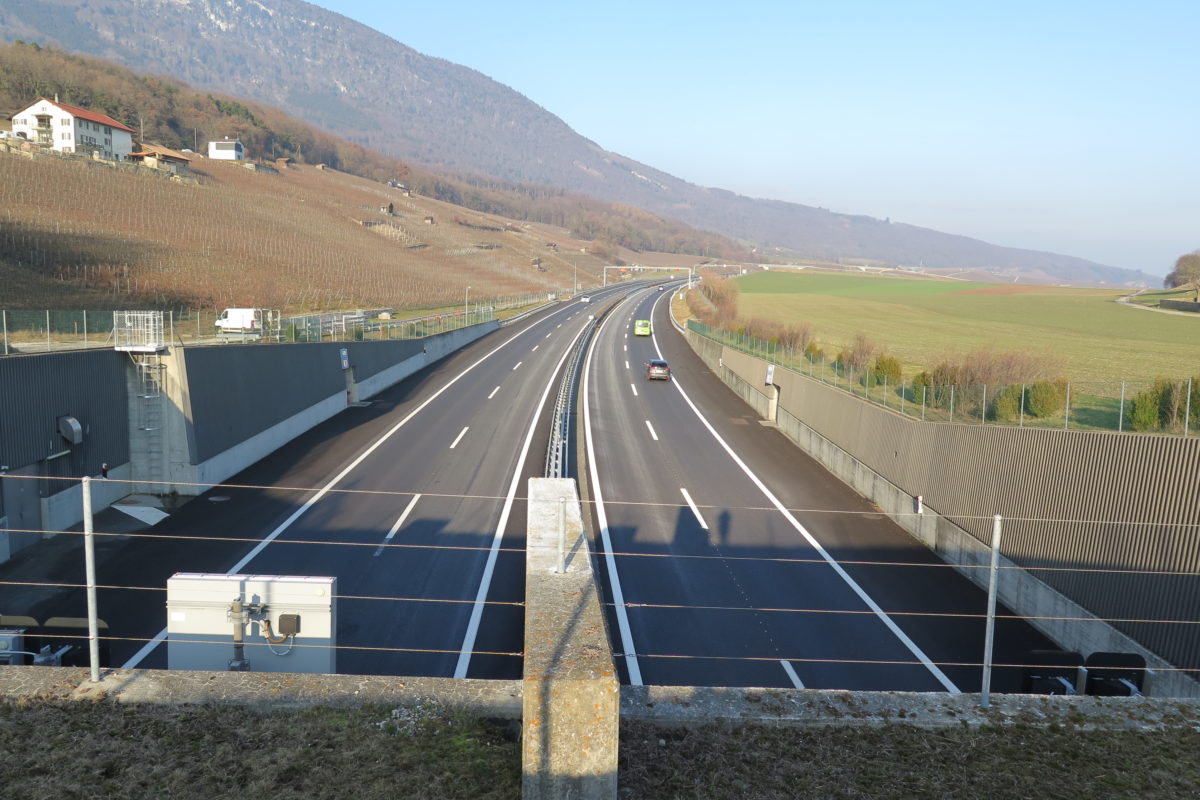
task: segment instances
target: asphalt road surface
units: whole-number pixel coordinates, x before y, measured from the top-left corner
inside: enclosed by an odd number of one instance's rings
[[[614,644],[625,681],[660,685],[769,686],[859,690],[979,691],[983,655],[985,595],[768,426],[716,379],[671,326],[667,312],[669,292],[644,291],[627,298],[604,322],[594,341],[584,380],[591,484],[604,563]],[[1029,663],[1028,650],[1053,646],[1023,622],[1007,619],[999,621],[995,663]],[[662,357],[672,365],[672,382],[646,380],[644,363]],[[1019,689],[1019,671],[998,671],[992,685],[998,691]],[[636,336],[634,321],[653,319],[652,336]]]
[[[99,604],[109,665],[165,668],[165,584],[175,572],[335,576],[338,590],[337,668],[340,673],[519,678],[523,634],[525,482],[542,472],[552,400],[564,360],[592,315],[617,302],[602,321],[588,353],[583,390],[591,517],[613,642],[623,680],[635,683],[938,691],[978,691],[984,634],[985,595],[772,429],[712,375],[668,321],[669,293],[623,285],[591,293],[591,303],[568,302],[501,329],[308,432],[136,537],[99,537]],[[42,618],[86,615],[83,590],[44,591],[18,609],[14,583],[37,572],[58,583],[83,583],[83,560],[78,537],[54,537],[0,566],[0,610]],[[995,662],[1028,664],[1029,650],[1053,645],[1001,608]],[[673,381],[646,381],[643,363],[660,356],[672,363]],[[1019,670],[997,671],[995,691],[1019,690]],[[634,336],[635,319],[654,319],[653,336]]]

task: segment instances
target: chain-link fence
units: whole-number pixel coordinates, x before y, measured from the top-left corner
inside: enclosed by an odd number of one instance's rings
[[[181,345],[201,345],[270,342],[302,342],[405,339],[421,338],[495,320],[509,312],[548,302],[551,295],[539,293],[464,304],[461,308],[413,317],[401,318],[388,309],[320,313],[286,317],[272,315],[273,323],[257,330],[231,331],[217,329],[218,310],[180,309],[164,312],[164,334],[168,342]],[[113,347],[113,311],[0,310],[0,355],[6,355]]]
[[[718,329],[693,319],[688,324],[691,330],[712,340],[844,390],[863,399],[923,421],[1042,427],[1077,430],[1158,433],[1187,436],[1200,434],[1200,378],[1116,381],[1076,381],[1056,380],[1003,384],[931,385],[919,380],[894,380],[869,367],[858,369],[810,352],[798,351],[750,336]]]

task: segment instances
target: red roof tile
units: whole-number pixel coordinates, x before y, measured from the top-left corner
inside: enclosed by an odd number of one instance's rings
[[[103,114],[78,107],[42,98],[64,111],[78,118],[104,125],[131,133],[135,133],[132,129]]]

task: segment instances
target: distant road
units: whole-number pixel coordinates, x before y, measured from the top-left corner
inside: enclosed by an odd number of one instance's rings
[[[1185,316],[1196,318],[1200,318],[1200,313],[1182,311],[1152,307],[1130,302],[1130,298],[1138,296],[1146,290],[1140,288],[1138,291],[1130,295],[1123,296],[1117,299],[1117,302],[1131,308],[1166,314]]]

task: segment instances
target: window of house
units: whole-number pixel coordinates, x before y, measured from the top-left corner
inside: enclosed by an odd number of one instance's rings
[[[70,132],[63,132],[61,137],[64,141],[68,141],[72,138]]]
[[[70,124],[71,120],[67,118],[63,118],[59,121],[62,126],[66,126]]]

